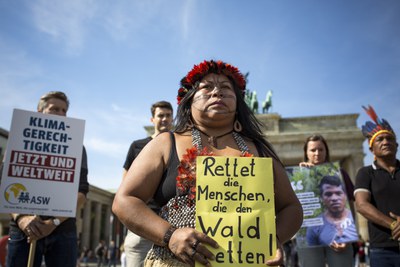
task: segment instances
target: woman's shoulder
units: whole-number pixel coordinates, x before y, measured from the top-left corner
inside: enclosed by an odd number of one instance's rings
[[[173,134],[170,132],[166,132],[158,134],[155,138],[154,138],[145,146],[143,150],[145,150],[152,154],[157,153],[157,151],[163,154],[169,154],[169,150],[171,146]]]
[[[192,135],[190,131],[187,131],[183,132],[173,132],[173,137],[176,141],[176,143],[187,142],[193,143],[192,142]]]
[[[152,142],[158,145],[161,143],[165,143],[166,142],[168,144],[172,142],[174,138],[174,133],[169,131],[167,132],[163,132],[159,134],[154,138],[153,138]]]

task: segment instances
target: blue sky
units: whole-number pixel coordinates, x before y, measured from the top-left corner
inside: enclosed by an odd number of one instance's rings
[[[351,0],[319,1],[257,0],[247,1],[225,0],[121,0],[112,1],[98,0],[18,0],[14,1],[0,0],[0,127],[9,130],[13,108],[35,110],[38,98],[47,91],[60,90],[67,93],[71,101],[69,116],[86,120],[85,143],[88,153],[90,183],[105,189],[117,188],[121,179],[122,167],[130,142],[146,135],[143,127],[150,124],[150,106],[154,101],[163,100],[171,101],[176,109],[176,93],[179,81],[193,65],[205,59],[221,59],[236,66],[244,73],[250,72],[248,88],[257,91],[259,102],[263,101],[268,90],[273,90],[273,112],[279,113],[282,117],[295,117],[340,114],[359,113],[358,126],[368,119],[360,105],[372,104],[379,115],[389,121],[396,132],[400,133],[399,87],[400,81],[400,2],[396,0]],[[365,161],[372,160],[369,155]]]

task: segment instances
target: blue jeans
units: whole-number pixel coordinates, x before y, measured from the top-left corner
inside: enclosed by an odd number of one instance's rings
[[[43,256],[47,267],[76,267],[77,259],[77,241],[76,228],[72,231],[66,232],[54,232],[48,236],[37,241],[34,260],[33,267],[40,267]],[[10,236],[8,243],[8,250],[6,262],[6,267],[26,267],[27,265],[29,255],[30,245],[27,241],[26,235],[18,228],[12,227],[9,234]]]
[[[400,250],[399,248],[387,249],[389,248],[382,249],[384,248],[371,248],[370,251],[370,266],[373,267],[400,267]]]

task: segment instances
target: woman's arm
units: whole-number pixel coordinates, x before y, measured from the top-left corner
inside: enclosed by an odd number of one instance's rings
[[[292,188],[284,168],[281,163],[274,159],[273,158],[274,176],[275,207],[276,219],[276,232],[278,244],[277,252],[274,258],[267,261],[266,264],[269,266],[280,266],[283,262],[283,250],[282,245],[293,237],[300,227],[303,220],[303,213],[301,205]]]
[[[285,170],[283,166],[278,161],[274,160],[274,179],[275,201],[276,223],[276,228],[277,236],[281,244],[282,244],[291,239],[296,233],[301,226],[303,219],[303,211],[301,205],[292,188]]]
[[[119,220],[131,231],[157,244],[162,245],[163,237],[169,227],[169,223],[162,219],[147,206],[146,202],[152,198],[159,184],[170,154],[171,144],[169,133],[165,133],[158,136],[146,145],[132,164],[121,184],[115,196],[112,208],[114,213],[118,216]]]
[[[210,260],[215,258],[205,245],[207,244],[214,247],[218,247],[217,243],[212,239],[206,235],[192,228],[182,228],[176,229],[172,227],[170,223],[163,219],[151,210],[146,204],[153,196],[156,191],[170,156],[171,144],[169,133],[164,133],[159,135],[149,143],[145,147],[134,161],[122,182],[115,196],[112,209],[124,225],[133,232],[151,241],[160,246],[166,246],[181,260],[193,266],[195,259],[204,265],[208,265]]]

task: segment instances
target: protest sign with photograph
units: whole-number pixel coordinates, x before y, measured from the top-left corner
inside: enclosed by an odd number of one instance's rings
[[[296,236],[296,240],[299,247],[328,246],[334,242],[343,243],[354,242],[358,240],[358,234],[353,216],[350,209],[344,181],[340,169],[338,162],[318,165],[310,167],[302,167],[296,166],[290,167],[286,167],[286,171],[291,182],[292,187],[296,194],[302,205],[304,217],[302,226]]]
[[[208,247],[217,256],[212,266],[265,266],[265,261],[272,258],[276,251],[276,239],[275,216],[273,179],[272,162],[271,158],[245,157],[224,157],[198,156],[197,160],[196,181],[196,229],[207,234],[218,242],[220,247],[216,249]],[[200,266],[197,261],[195,266]]]
[[[11,128],[7,145],[0,189],[0,213],[15,213],[69,217],[75,217],[82,153],[85,121],[66,117],[14,109]]]

